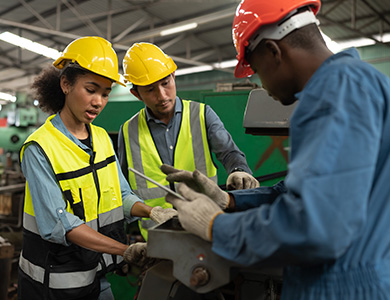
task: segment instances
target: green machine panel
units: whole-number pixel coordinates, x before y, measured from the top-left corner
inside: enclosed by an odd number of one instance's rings
[[[244,90],[242,91],[216,92],[204,93],[201,101],[213,108],[224,124],[227,131],[231,134],[233,139],[241,151],[245,153],[249,167],[251,168],[255,177],[260,177],[267,179],[268,175],[285,171],[287,170],[287,166],[288,154],[287,150],[288,146],[288,136],[259,136],[246,134],[243,125],[243,119],[250,90]],[[214,160],[218,168],[219,185],[225,184],[228,175],[220,162],[216,160],[214,155]],[[260,185],[271,185],[284,178],[280,176],[273,179],[262,181]]]
[[[118,133],[120,127],[125,121],[129,119],[135,114],[142,108],[144,107],[144,103],[140,101],[109,101],[106,106],[100,114],[94,121],[93,124],[99,126],[103,127],[107,132],[112,133]]]

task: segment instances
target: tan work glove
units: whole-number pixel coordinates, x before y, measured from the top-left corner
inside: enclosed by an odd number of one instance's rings
[[[147,246],[146,242],[136,242],[138,243],[131,244],[125,251],[123,255],[124,260],[128,263],[131,264],[138,265],[136,266],[142,267],[147,264],[149,259],[148,259],[147,255],[146,246]]]
[[[176,210],[171,208],[167,208],[165,209],[159,206],[155,206],[151,211],[150,215],[150,219],[159,224],[163,223],[175,216],[179,215],[178,214]]]
[[[182,183],[179,184],[177,189],[180,194],[190,201],[185,201],[170,194],[166,195],[166,201],[172,204],[178,210],[178,218],[183,228],[207,241],[212,241],[212,228],[213,222],[216,216],[224,213],[217,204],[204,194],[198,193],[193,190],[186,185]]]
[[[166,179],[170,182],[182,182],[195,191],[206,195],[214,201],[220,208],[225,209],[229,206],[229,197],[228,193],[224,192],[216,183],[200,172],[201,171],[196,170],[192,172],[181,170],[176,169],[171,166],[163,164],[160,169],[167,175]]]
[[[237,171],[230,174],[227,179],[226,186],[227,190],[232,190],[249,189],[256,188],[260,186],[260,185],[259,181],[254,178],[253,176],[248,173],[241,171]]]

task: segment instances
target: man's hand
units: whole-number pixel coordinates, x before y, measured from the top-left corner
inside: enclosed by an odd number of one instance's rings
[[[208,197],[206,195],[198,193],[191,189],[183,183],[179,184],[177,189],[180,194],[190,201],[185,201],[170,194],[166,195],[166,201],[172,204],[178,210],[178,218],[184,229],[198,236],[207,241],[212,241],[212,227],[214,219],[217,215],[224,213],[217,204]]]
[[[213,200],[220,208],[225,209],[229,206],[229,194],[220,189],[218,185],[213,181],[203,174],[200,171],[196,170],[192,173],[188,171],[176,169],[168,165],[162,165],[161,169],[167,176],[167,181],[172,182],[181,182],[185,183],[188,187],[197,192],[204,194]]]
[[[157,223],[158,224],[164,223],[165,222],[173,217],[178,215],[177,211],[175,209],[169,208],[163,209],[163,208],[159,206],[155,206],[151,211],[150,215],[150,219]]]
[[[239,171],[230,174],[227,179],[226,186],[227,190],[232,190],[249,189],[256,188],[260,186],[260,183],[253,176],[248,173]]]

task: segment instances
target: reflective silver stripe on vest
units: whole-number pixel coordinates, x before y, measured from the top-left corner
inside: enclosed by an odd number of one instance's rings
[[[123,207],[121,206],[109,211],[104,213],[100,213],[99,216],[99,222],[101,227],[114,223],[123,219],[124,217],[123,211]]]
[[[154,188],[133,190],[138,196],[137,191],[142,190],[142,195],[138,195],[143,199],[147,199],[145,200],[159,198],[163,197],[168,193],[158,187],[156,187]],[[167,186],[168,188],[170,187],[168,186]],[[136,177],[138,177],[137,175]]]
[[[91,228],[95,230],[96,231],[98,231],[98,224],[97,219],[93,219],[95,220],[92,220],[88,222],[86,222],[86,225]]]
[[[137,170],[144,174],[145,173],[143,167],[141,156],[141,152],[139,140],[139,131],[138,127],[139,119],[139,111],[129,122],[128,131],[127,133],[129,137],[129,142],[131,146],[130,149],[133,162],[133,167]],[[137,189],[147,189],[147,184],[146,180],[143,179],[138,176],[135,176],[136,184],[137,185]]]
[[[62,289],[79,288],[87,286],[91,284],[94,280],[97,271],[97,267],[93,269],[88,271],[75,272],[59,273],[50,273],[49,278],[49,288],[56,289]],[[25,273],[35,281],[39,282],[43,284],[44,280],[45,269],[33,264],[27,260],[23,257],[23,253],[21,253],[19,261],[19,265],[21,269]]]
[[[194,155],[195,169],[199,170],[205,174],[207,174],[207,168],[205,155],[204,150],[200,120],[199,116],[200,108],[200,103],[190,101],[190,123],[192,138],[193,151]]]
[[[40,233],[38,229],[35,217],[25,212],[24,211],[23,220],[23,227],[28,230],[38,235],[40,235]]]
[[[103,253],[102,255],[105,263],[106,265],[107,266],[108,266],[114,263],[113,259],[111,254]],[[122,262],[123,261],[123,257],[119,255],[116,255],[116,263],[118,264]],[[99,270],[102,269],[100,263],[99,265]]]

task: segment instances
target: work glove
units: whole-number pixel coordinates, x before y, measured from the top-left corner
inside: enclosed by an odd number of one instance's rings
[[[178,210],[178,218],[183,228],[207,241],[212,241],[212,230],[213,222],[216,216],[223,213],[220,207],[206,195],[199,193],[190,188],[186,184],[180,183],[177,189],[180,194],[185,197],[188,201],[185,201],[170,194],[166,195],[166,201],[172,204]]]
[[[150,215],[150,219],[159,224],[163,223],[175,216],[179,215],[178,214],[176,210],[171,208],[167,208],[165,209],[159,206],[155,206],[151,211]]]
[[[203,174],[200,171],[196,170],[192,172],[181,170],[176,169],[169,165],[163,164],[160,169],[167,175],[166,179],[170,182],[182,182],[195,191],[206,195],[210,198],[222,209],[226,209],[229,205],[229,200],[230,198],[227,192],[221,190],[219,186],[213,181]]]
[[[230,174],[227,179],[226,186],[227,190],[232,190],[249,189],[256,188],[260,186],[260,184],[253,176],[248,173],[241,171],[237,171]]]
[[[122,272],[127,275],[128,269],[129,271],[129,265],[131,265],[135,266],[141,269],[141,270],[145,270],[149,268],[157,263],[162,260],[156,258],[150,257],[147,256],[147,243],[145,242],[138,242],[128,246],[123,255],[124,261],[129,264],[124,266],[124,268],[122,268]],[[127,270],[126,271],[126,266],[127,266]]]
[[[135,266],[141,267],[145,266],[148,262],[149,258],[147,256],[147,250],[146,252],[147,243],[145,242],[138,242],[128,246],[123,255],[124,261],[130,264],[137,265]]]

